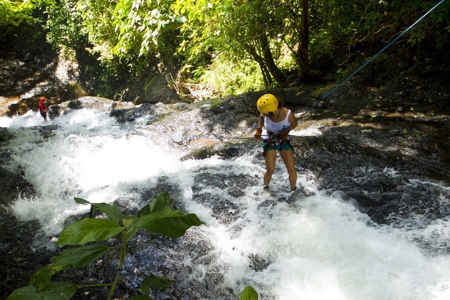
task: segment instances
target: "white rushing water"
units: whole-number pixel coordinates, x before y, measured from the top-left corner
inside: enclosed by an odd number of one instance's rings
[[[257,165],[251,160],[261,155],[260,149],[231,160],[222,160],[216,157],[195,161],[179,161],[184,152],[170,147],[163,137],[157,137],[140,122],[120,127],[108,114],[84,110],[80,110],[44,124],[41,117],[31,112],[23,117],[0,118],[0,125],[14,132],[23,127],[57,125],[53,136],[46,138],[34,131],[23,131],[11,141],[9,146],[13,151],[13,163],[4,167],[14,171],[19,167],[24,170],[25,178],[35,187],[38,197],[17,199],[11,208],[19,220],[38,219],[43,225],[48,244],[59,233],[67,216],[87,211],[88,207],[75,204],[73,197],[81,197],[93,202],[111,202],[120,197],[138,198],[135,187],[152,187],[161,176],[166,176],[183,191],[181,200],[189,212],[196,213],[205,224],[201,228],[214,246],[212,250],[225,277],[227,285],[236,291],[242,290],[245,285],[252,285],[258,292],[283,300],[320,299],[347,300],[411,300],[450,299],[450,254],[431,254],[420,248],[413,240],[417,239],[428,240],[430,244],[438,245],[441,239],[450,239],[450,219],[435,221],[428,225],[410,229],[375,225],[352,205],[340,199],[338,192],[329,197],[315,188],[315,177],[306,170],[299,171],[299,183],[313,195],[307,197],[297,196],[292,203],[272,201],[270,205],[261,205],[273,196],[261,196],[260,185],[245,187],[242,196],[233,198],[223,190],[205,185],[209,192],[224,197],[239,207],[239,218],[229,224],[217,221],[211,214],[211,209],[195,201],[192,190],[195,176],[204,170],[226,174],[239,174],[252,177],[261,176],[264,171],[263,161]],[[283,165],[278,162],[273,186],[287,186],[287,175]],[[259,272],[249,267],[249,259],[252,255],[268,261],[268,266]],[[208,265],[194,265],[197,278],[208,275]],[[308,135],[308,130],[294,132],[294,135]],[[396,170],[387,170],[392,175]]]

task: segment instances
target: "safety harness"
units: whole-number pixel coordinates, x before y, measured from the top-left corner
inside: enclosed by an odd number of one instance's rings
[[[291,143],[289,139],[282,139],[280,134],[275,134],[272,132],[268,132],[268,138],[264,139],[263,140],[263,156],[264,158],[266,154],[270,147],[274,146],[280,149],[275,149],[281,152],[283,145],[285,145],[289,146],[292,150],[294,153],[294,148]]]

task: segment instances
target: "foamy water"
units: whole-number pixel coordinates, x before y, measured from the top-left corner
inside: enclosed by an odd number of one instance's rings
[[[254,163],[253,158],[260,155],[260,148],[233,160],[222,160],[215,157],[197,161],[179,161],[183,151],[170,148],[151,132],[147,132],[142,124],[120,125],[103,113],[81,110],[44,124],[41,117],[32,112],[22,117],[0,118],[0,125],[18,133],[9,146],[13,151],[13,162],[5,167],[11,170],[23,169],[26,178],[36,189],[38,197],[17,199],[12,208],[19,220],[37,219],[42,223],[48,242],[61,231],[65,218],[89,208],[75,203],[73,197],[81,197],[94,202],[111,202],[119,197],[140,198],[135,194],[138,187],[153,187],[161,176],[166,176],[171,183],[178,185],[183,192],[180,200],[189,211],[197,214],[206,224],[201,227],[214,247],[211,251],[216,259],[213,266],[218,266],[225,276],[227,285],[236,291],[242,290],[245,285],[251,285],[261,294],[271,295],[282,300],[330,300],[370,300],[450,299],[450,254],[430,253],[415,244],[416,239],[426,240],[436,249],[444,239],[450,240],[450,219],[439,220],[414,228],[395,228],[373,224],[368,217],[340,198],[337,192],[331,197],[317,190],[314,177],[306,171],[299,173],[299,182],[305,189],[315,192],[310,197],[295,196],[292,203],[274,200],[274,196],[261,194],[260,185],[246,187],[242,196],[234,198],[226,191],[212,186],[205,186],[208,192],[226,198],[239,208],[238,218],[229,224],[220,223],[213,217],[209,208],[195,201],[192,190],[195,176],[202,172],[245,175],[250,177],[261,176],[264,171],[263,160],[259,165]],[[54,135],[46,138],[34,131],[20,131],[20,128],[55,125]],[[274,187],[286,185],[287,175],[283,165],[278,163],[273,182]],[[212,265],[193,265],[193,280],[200,280],[212,271]],[[248,257],[257,257],[268,264],[257,272]],[[294,131],[293,135],[318,135],[317,127]],[[394,178],[397,174],[395,169],[384,169],[385,173]],[[411,184],[423,184],[412,178]],[[268,200],[271,205],[262,205]]]

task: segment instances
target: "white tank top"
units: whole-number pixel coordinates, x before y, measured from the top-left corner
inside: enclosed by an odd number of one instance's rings
[[[264,117],[264,125],[266,130],[269,135],[276,134],[287,129],[290,125],[289,120],[289,116],[291,112],[292,111],[288,110],[285,119],[279,122],[275,122],[273,121],[267,116]]]

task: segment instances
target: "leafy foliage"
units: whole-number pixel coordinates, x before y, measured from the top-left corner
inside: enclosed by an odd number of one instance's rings
[[[14,51],[17,56],[24,56],[36,53],[42,54],[42,43],[45,43],[45,38],[46,32],[42,29],[42,25],[46,20],[44,12],[46,6],[54,1],[48,0],[22,1],[13,0],[0,0],[0,42],[4,51]]]
[[[30,285],[16,290],[7,298],[8,300],[25,299],[55,299],[59,300],[70,299],[82,285],[69,282],[51,282],[52,277],[57,273],[72,268],[77,269],[89,265],[102,257],[109,251],[117,250],[116,247],[109,247],[101,243],[86,245],[85,244],[105,241],[113,236],[121,240],[120,255],[120,261],[113,284],[107,284],[110,288],[108,299],[112,298],[120,277],[126,254],[126,243],[141,229],[171,237],[182,237],[191,226],[199,226],[203,224],[195,214],[185,214],[178,211],[172,210],[170,196],[167,192],[154,198],[151,203],[142,208],[137,216],[122,216],[119,206],[102,203],[92,203],[80,198],[75,198],[76,203],[91,205],[102,212],[108,219],[86,218],[80,221],[69,224],[61,233],[56,245],[80,245],[80,248],[69,248],[62,251],[60,255],[53,257],[53,263],[34,272],[30,279]],[[150,299],[150,289],[159,289],[166,290],[173,282],[166,278],[161,278],[151,274],[143,280],[141,292],[145,295],[136,296],[131,299]]]
[[[45,27],[48,30],[47,39],[54,47],[62,47],[64,46],[75,49],[80,45],[86,44],[87,34],[81,13],[77,8],[77,4],[76,0],[66,0],[59,3],[54,3],[48,6],[46,10],[48,17]]]
[[[0,3],[0,28],[10,26],[17,26],[22,23],[33,23],[39,21],[33,16],[33,12],[51,3],[53,1],[47,0],[21,1],[14,0],[12,1],[2,0]]]
[[[234,62],[227,59],[226,55],[221,55],[214,58],[211,64],[207,70],[203,70],[197,81],[207,90],[210,96],[217,97],[228,95],[240,94],[244,92],[260,90],[264,88],[264,82],[257,64],[255,62],[248,59]]]
[[[173,6],[176,13],[181,14],[183,39],[178,50],[186,57],[191,70],[200,64],[200,70],[209,70],[203,64],[209,64],[208,57],[226,57],[226,63],[251,59],[259,66],[267,86],[274,80],[281,83],[285,77],[279,74],[279,70],[295,70],[300,73],[311,72],[308,66],[311,62],[319,65],[324,56],[340,55],[343,51],[351,52],[361,47],[367,49],[381,42],[385,44],[414,22],[436,4],[432,1],[417,0],[406,3],[402,1],[344,1],[340,0],[324,1],[306,1],[293,0],[275,1],[267,0],[235,1],[209,1],[177,0]],[[449,15],[449,6],[447,2],[437,11],[415,28],[408,37],[408,43],[415,45],[427,39],[436,40],[436,47],[439,48],[448,43],[448,34],[450,19],[445,17]],[[296,66],[292,66],[284,53],[283,49],[288,49]],[[308,52],[311,45],[312,54]]]
[[[81,221],[73,223],[66,227],[61,234],[56,244],[57,245],[83,245],[87,243],[92,242],[106,240],[114,236],[123,231],[125,228],[121,226],[116,222],[112,220],[94,219],[84,219]]]
[[[16,290],[6,299],[13,300],[35,299],[52,300],[62,300],[69,299],[75,294],[78,289],[77,285],[73,283],[69,282],[52,282],[47,285],[43,288],[37,291],[34,286],[30,285]]]
[[[248,286],[241,292],[240,296],[240,300],[258,300],[258,295],[256,291],[255,291],[253,287],[249,286]]]
[[[48,31],[47,40],[56,48],[66,47],[76,50],[79,58],[88,54],[90,59],[80,63],[80,71],[85,74],[86,87],[91,93],[116,98],[137,79],[153,77],[155,73],[177,70],[190,76],[191,82],[204,84],[208,91],[226,94],[252,90],[259,87],[261,78],[266,86],[285,81],[288,75],[296,74],[300,76],[313,70],[310,66],[326,67],[328,62],[334,63],[335,58],[344,54],[349,56],[359,51],[367,54],[379,49],[416,21],[437,3],[433,0],[414,0],[410,1],[394,0],[345,1],[341,0],[250,0],[246,1],[224,0],[161,0],[157,1],[127,0],[110,1],[106,0],[36,0],[32,1],[0,1],[0,26],[4,35],[17,34],[12,29],[23,23],[45,24],[43,30]],[[422,47],[442,49],[449,44],[450,20],[450,4],[447,0],[412,29],[404,39],[411,47]],[[259,75],[258,84],[249,84],[256,68]],[[225,76],[226,88],[218,77]]]
[[[280,32],[281,24],[276,8],[271,1],[259,0],[239,2],[230,0],[222,1],[206,1],[180,0],[173,7],[183,18],[182,32],[185,37],[179,48],[187,57],[187,61],[193,64],[203,61],[202,58],[207,54],[213,55],[214,53],[229,56],[231,61],[238,61],[244,59],[253,59],[262,69],[263,74],[269,79],[266,67],[268,64],[272,75],[276,76],[277,70],[275,65],[270,64],[273,60],[273,54],[270,47],[270,39]],[[275,38],[272,42],[278,42]]]

